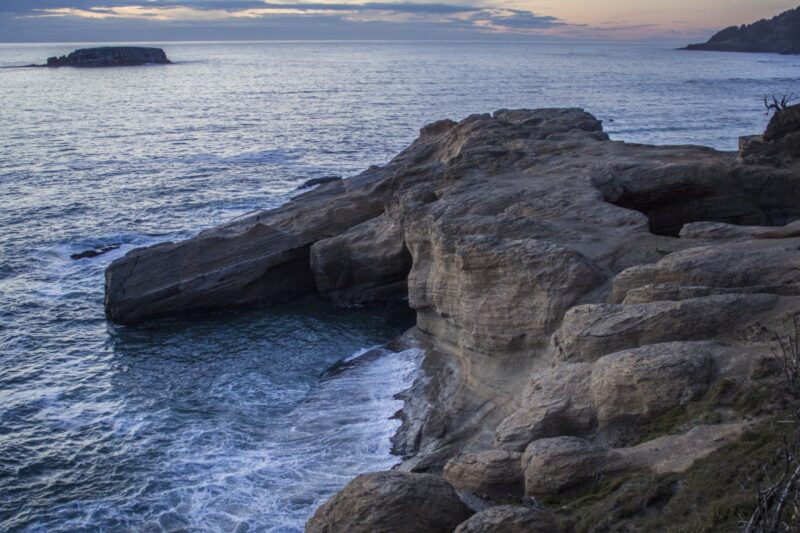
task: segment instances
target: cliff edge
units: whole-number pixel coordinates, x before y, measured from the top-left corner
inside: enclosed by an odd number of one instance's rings
[[[427,351],[423,372],[407,400],[395,448],[406,459],[397,471],[358,477],[320,509],[306,527],[308,531],[509,531],[606,530],[612,526],[655,531],[667,524],[712,523],[722,531],[755,496],[742,493],[738,469],[775,442],[762,428],[780,402],[773,354],[775,333],[800,310],[800,160],[786,148],[796,146],[798,136],[781,125],[779,136],[760,137],[759,158],[694,146],[649,146],[610,141],[596,118],[580,109],[505,110],[427,125],[413,144],[388,163],[351,178],[323,184],[276,209],[250,214],[181,242],[134,250],[111,264],[106,273],[106,312],[111,321],[127,323],[274,303],[313,294],[345,305],[405,301],[417,312],[416,340]]]

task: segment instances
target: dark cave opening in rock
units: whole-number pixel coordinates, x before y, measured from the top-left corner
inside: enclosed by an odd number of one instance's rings
[[[658,235],[678,237],[684,225],[695,222],[718,222],[742,226],[782,226],[800,219],[800,191],[795,180],[785,182],[783,188],[774,183],[749,183],[745,186],[738,179],[725,183],[721,181],[711,186],[704,184],[681,183],[663,187],[642,187],[635,190],[617,190],[612,194],[603,193],[605,200],[618,206],[639,211],[648,218],[651,232]]]

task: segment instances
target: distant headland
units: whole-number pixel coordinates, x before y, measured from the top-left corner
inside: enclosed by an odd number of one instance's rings
[[[703,51],[720,51],[766,53],[795,54],[800,54],[800,6],[776,16],[769,20],[765,19],[748,25],[732,26],[717,33],[706,43],[689,45],[682,50]]]
[[[126,46],[124,47],[102,47],[79,49],[65,56],[48,58],[46,66],[51,67],[65,67],[63,66],[90,68],[128,66],[138,66],[148,64],[171,64],[163,49],[150,47],[136,47]]]

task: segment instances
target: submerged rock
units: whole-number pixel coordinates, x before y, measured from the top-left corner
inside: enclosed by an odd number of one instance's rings
[[[77,67],[105,67],[128,66],[138,66],[148,64],[171,64],[165,53],[161,48],[122,46],[118,47],[103,47],[80,49],[65,56],[47,58],[47,67],[62,67],[66,66]]]
[[[111,244],[88,250],[73,254],[69,257],[74,260],[77,260],[96,257],[117,249],[121,246],[121,243],[115,243]]]
[[[302,190],[311,188],[316,186],[338,181],[342,181],[342,177],[337,175],[332,175],[316,178],[312,178],[307,180],[298,187],[297,186],[297,190]]]

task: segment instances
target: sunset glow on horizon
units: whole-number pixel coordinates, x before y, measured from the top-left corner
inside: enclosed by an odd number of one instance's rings
[[[69,40],[71,35],[102,39],[110,32],[122,39],[161,39],[175,31],[178,39],[194,38],[192,28],[196,28],[198,36],[211,36],[216,39],[291,39],[344,38],[367,39],[550,38],[617,40],[692,40],[703,39],[721,28],[770,17],[795,6],[790,1],[758,2],[751,0],[681,0],[642,3],[634,0],[611,0],[603,2],[588,0],[464,0],[449,2],[399,1],[356,2],[348,0],[289,1],[235,0],[46,0],[33,4],[20,0],[6,0],[0,7],[0,33],[5,41]]]

